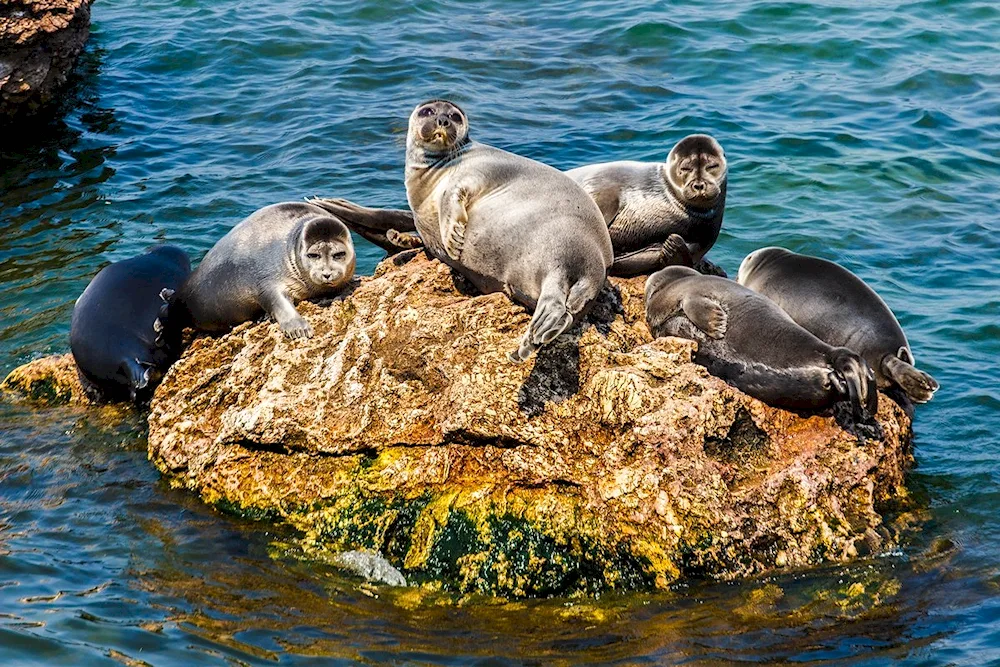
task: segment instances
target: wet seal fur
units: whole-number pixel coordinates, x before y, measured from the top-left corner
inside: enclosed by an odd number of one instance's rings
[[[853,350],[863,357],[875,373],[879,388],[899,387],[913,402],[922,403],[931,399],[939,385],[930,375],[914,367],[914,358],[905,334],[891,310],[876,292],[853,273],[833,262],[775,247],[768,247],[750,253],[741,264],[738,275],[739,283],[773,301],[797,323],[828,344]]]
[[[747,394],[775,406],[798,410],[824,410],[841,401],[849,401],[855,422],[869,422],[877,410],[877,392],[872,371],[859,355],[845,347],[832,347],[801,327],[770,300],[728,279],[702,275],[689,267],[671,266],[654,273],[646,282],[646,318],[653,336],[677,336],[699,342],[695,361]]]
[[[669,265],[693,266],[702,260],[719,236],[725,208],[728,169],[724,151],[719,143],[710,135],[694,134],[682,139],[672,148],[665,163],[618,161],[580,167],[565,172],[590,194],[598,205],[608,226],[615,253],[615,262],[609,271],[610,275],[631,276],[647,274]]]
[[[411,112],[407,141],[405,183],[414,226],[429,254],[451,266],[484,293],[500,292],[533,311],[532,319],[516,350],[509,354],[511,361],[522,361],[567,330],[587,310],[606,282],[606,272],[613,260],[611,240],[597,206],[589,196],[562,172],[536,161],[470,140],[466,115],[457,105],[445,100],[432,100],[420,104]],[[416,238],[400,229],[399,212],[370,210],[365,222],[380,229],[402,231],[404,240]]]
[[[74,304],[70,334],[70,345],[82,385],[89,398],[97,402],[130,401],[142,403],[148,400],[165,371],[178,357],[181,351],[181,327],[173,322],[167,302],[190,274],[190,261],[185,252],[176,246],[162,245],[136,257],[114,263],[100,270]]]
[[[322,208],[305,202],[285,202],[264,207],[240,222],[211,249],[180,291],[176,299],[186,312],[188,323],[198,329],[211,332],[225,331],[243,322],[252,320],[266,311],[277,323],[288,338],[312,337],[312,329],[295,308],[297,301],[336,294],[350,282],[355,270],[355,254],[349,230],[341,221]]]

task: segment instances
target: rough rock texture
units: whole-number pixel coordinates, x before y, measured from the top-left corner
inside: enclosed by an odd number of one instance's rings
[[[0,392],[18,396],[38,402],[84,404],[91,403],[86,394],[80,381],[72,354],[39,358],[15,369],[0,383]]]
[[[65,82],[89,34],[91,0],[1,0],[0,5],[0,125],[33,113],[52,99],[56,92]]]
[[[903,475],[910,462],[910,419],[893,401],[882,399],[878,416],[886,438],[861,443],[826,416],[805,417],[769,407],[737,391],[691,362],[694,343],[678,339],[651,340],[643,315],[642,279],[612,280],[584,325],[521,366],[506,361],[530,317],[501,294],[476,296],[442,264],[413,252],[386,261],[345,296],[325,305],[303,304],[300,309],[317,334],[310,340],[286,341],[274,323],[247,324],[220,338],[197,338],[155,393],[149,419],[149,457],[167,477],[222,508],[256,518],[285,522],[302,530],[300,550],[322,560],[339,551],[364,548],[380,551],[413,582],[433,580],[452,590],[511,596],[589,593],[610,589],[663,587],[683,575],[734,576],[851,557],[884,548],[893,539],[878,511],[904,494]]]

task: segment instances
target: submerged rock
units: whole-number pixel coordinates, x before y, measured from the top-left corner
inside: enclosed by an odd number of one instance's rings
[[[55,404],[65,403],[78,404],[91,403],[80,381],[76,366],[71,354],[65,354],[40,358],[14,369],[0,384],[0,392],[17,396],[34,401]]]
[[[408,586],[405,577],[380,554],[376,552],[367,550],[354,550],[337,554],[330,560],[333,564],[362,578],[369,582],[386,584],[392,586],[403,587]]]
[[[77,59],[89,34],[91,0],[5,0],[0,6],[0,126],[12,119],[32,114],[52,99],[57,91],[65,82]]]
[[[306,554],[368,549],[380,552],[412,581],[436,581],[451,590],[509,596],[559,595],[666,586],[684,574],[731,578],[884,550],[892,538],[878,510],[904,494],[903,475],[911,462],[909,417],[893,401],[882,400],[878,415],[885,439],[860,442],[828,416],[802,416],[766,406],[713,377],[691,361],[695,343],[679,339],[652,340],[644,320],[643,279],[612,279],[585,322],[522,365],[507,361],[530,316],[502,294],[479,295],[441,263],[411,251],[387,260],[345,295],[325,305],[302,304],[300,311],[311,322],[316,337],[288,342],[273,322],[246,324],[219,338],[198,337],[168,374],[154,396],[149,419],[149,457],[168,479],[226,510],[299,528]]]

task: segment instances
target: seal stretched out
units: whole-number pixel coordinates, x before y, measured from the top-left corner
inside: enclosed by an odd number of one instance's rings
[[[879,388],[898,386],[915,402],[922,403],[929,400],[940,385],[929,375],[915,368],[913,355],[904,333],[892,312],[876,292],[851,272],[835,263],[819,258],[798,254],[782,248],[770,247],[751,252],[742,262],[738,274],[739,283],[771,299],[797,323],[828,344],[850,348],[862,356],[875,372]]]
[[[266,312],[277,322],[281,330],[290,338],[311,337],[313,330],[293,305],[303,299],[335,294],[349,282],[354,273],[355,255],[349,231],[341,221],[322,208],[303,202],[277,203],[260,209],[238,224],[216,243],[180,290],[177,301],[185,310],[193,327],[210,332],[223,331]]]
[[[770,300],[728,279],[702,275],[689,267],[671,266],[651,275],[646,282],[646,319],[654,336],[677,336],[698,341],[695,361],[744,392],[772,405],[794,409],[824,409],[841,400],[849,400],[856,422],[865,422],[877,409],[877,395],[871,370],[860,356],[847,348],[830,346],[797,324]]]
[[[613,259],[611,240],[599,209],[587,193],[562,172],[538,162],[469,139],[467,116],[456,104],[443,100],[433,100],[417,105],[410,117],[407,144],[405,184],[414,224],[429,253],[459,271],[484,293],[500,291],[534,311],[530,324],[511,360],[526,360],[534,350],[558,337],[586,310],[602,288]],[[369,209],[368,222],[397,230],[398,211],[379,212]]]
[[[89,397],[96,401],[146,401],[169,365],[180,355],[180,327],[170,321],[166,302],[190,274],[190,262],[183,250],[174,246],[158,246],[139,256],[111,264],[99,272],[76,301],[71,321],[70,346],[83,385]]]
[[[664,163],[620,161],[583,166],[567,172],[597,203],[608,226],[615,252],[615,261],[609,272],[613,275],[632,276],[650,273],[671,264],[692,266],[701,260],[718,239],[724,214],[727,182],[727,163],[723,149],[715,139],[708,135],[694,134],[684,138],[673,147]]]

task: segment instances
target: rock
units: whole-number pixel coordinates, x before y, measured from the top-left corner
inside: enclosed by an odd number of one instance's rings
[[[331,559],[332,564],[363,578],[368,582],[385,584],[390,586],[405,587],[407,583],[405,577],[379,553],[367,550],[355,550],[337,554]]]
[[[19,367],[10,373],[0,384],[0,392],[40,402],[55,404],[63,403],[84,404],[91,402],[88,398],[80,381],[75,363],[71,354],[40,358]]]
[[[0,125],[12,119],[30,115],[49,102],[65,82],[75,63],[89,34],[91,0],[5,0],[0,7]]]
[[[802,416],[766,406],[713,377],[691,361],[695,343],[679,339],[652,340],[644,320],[643,279],[612,279],[585,323],[522,365],[505,359],[529,321],[528,313],[501,294],[480,296],[442,264],[413,251],[387,260],[342,297],[322,305],[303,303],[300,309],[316,333],[310,340],[287,341],[273,322],[248,323],[219,338],[198,337],[166,376],[153,398],[149,420],[149,457],[168,479],[227,511],[290,525],[300,530],[305,552],[318,555],[365,548],[381,553],[413,583],[434,581],[450,590],[512,597],[581,594],[667,586],[684,575],[728,578],[855,557],[858,542],[884,552],[895,540],[878,511],[906,494],[902,477],[912,461],[910,419],[893,401],[882,399],[878,415],[885,439],[860,442],[828,416]]]

